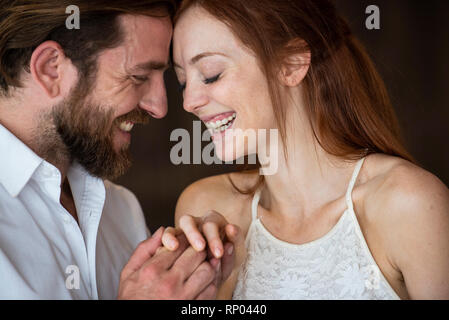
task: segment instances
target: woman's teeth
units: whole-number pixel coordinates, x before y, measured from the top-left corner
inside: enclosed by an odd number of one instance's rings
[[[132,129],[134,125],[134,123],[127,121],[125,121],[121,123],[119,128],[123,131],[128,132],[130,132]]]
[[[208,129],[212,129],[214,133],[216,133],[224,131],[229,128],[232,124],[233,121],[236,117],[236,113],[235,113],[230,116],[221,120],[214,122],[213,121],[205,123],[205,124]]]

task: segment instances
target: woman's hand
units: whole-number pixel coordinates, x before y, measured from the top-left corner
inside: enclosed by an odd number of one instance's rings
[[[208,249],[208,257],[221,260],[221,275],[220,284],[228,279],[235,267],[239,265],[243,260],[243,248],[244,238],[240,228],[238,226],[228,223],[226,219],[220,214],[214,211],[209,211],[204,217],[196,217],[189,215],[183,215],[179,220],[179,228],[166,228],[162,237],[162,243],[168,250],[173,251],[177,249],[179,245],[177,235],[184,233],[191,246],[197,251]]]
[[[195,250],[200,251],[204,250],[207,243],[209,251],[215,258],[220,259],[226,250],[228,253],[233,251],[235,247],[243,243],[243,237],[239,227],[229,223],[222,215],[212,210],[202,217],[196,217],[189,215],[183,215],[179,220],[179,228],[167,227],[162,237],[162,243],[168,250],[172,251],[176,250],[179,244],[176,236],[182,233],[185,234],[189,242]]]

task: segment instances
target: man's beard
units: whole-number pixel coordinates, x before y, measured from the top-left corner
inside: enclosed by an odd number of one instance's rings
[[[114,120],[114,110],[118,110],[118,107],[101,105],[90,101],[85,97],[90,93],[79,84],[66,99],[52,108],[51,112],[41,119],[38,127],[36,140],[38,155],[57,166],[77,162],[88,172],[92,175],[104,179],[114,179],[124,174],[131,165],[131,156],[129,150],[129,144],[122,146],[119,151],[114,151],[113,138],[119,128],[121,122],[126,121],[145,124],[151,119],[148,113],[137,107],[132,111]]]

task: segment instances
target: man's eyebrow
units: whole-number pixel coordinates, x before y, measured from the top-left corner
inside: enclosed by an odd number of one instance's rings
[[[164,71],[169,68],[170,64],[168,62],[154,61],[150,61],[148,62],[142,63],[132,67],[130,71],[145,71],[160,70]]]
[[[195,64],[202,59],[206,57],[217,55],[228,57],[226,54],[218,52],[204,52],[195,56],[190,60],[189,64],[193,65],[194,64]],[[182,67],[174,62],[173,64],[175,68],[181,68],[182,70]]]

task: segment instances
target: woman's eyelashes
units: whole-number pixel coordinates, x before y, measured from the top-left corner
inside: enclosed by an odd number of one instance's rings
[[[205,84],[209,84],[213,83],[217,81],[221,75],[221,73],[211,78],[206,78],[204,81]]]
[[[213,77],[204,79],[203,82],[206,84],[211,84],[219,80],[221,73]],[[184,91],[186,87],[186,83],[180,83],[179,87],[180,91]]]

